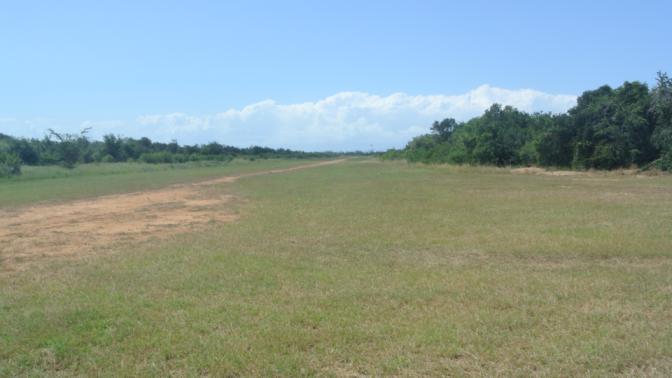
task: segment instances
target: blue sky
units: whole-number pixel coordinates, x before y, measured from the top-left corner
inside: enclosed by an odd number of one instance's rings
[[[439,1],[181,1],[119,1],[0,2],[0,132],[39,138],[49,126],[66,132],[92,125],[94,138],[109,132],[134,137],[146,135],[159,140],[175,139],[184,143],[204,143],[212,140],[235,145],[263,144],[312,150],[399,147],[410,137],[426,130],[432,120],[451,116],[463,120],[479,113],[491,102],[507,102],[527,110],[562,111],[572,105],[574,96],[603,84],[618,85],[625,80],[653,81],[657,70],[672,71],[669,20],[672,10],[672,1],[556,1],[463,2]]]

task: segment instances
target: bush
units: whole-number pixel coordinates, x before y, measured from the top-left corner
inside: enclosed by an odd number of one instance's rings
[[[402,150],[392,149],[388,149],[388,150],[381,154],[380,157],[381,160],[393,160],[402,159],[406,156],[404,156],[404,151]]]
[[[177,153],[173,153],[166,151],[159,151],[161,152],[144,153],[140,155],[139,160],[143,162],[152,164],[171,163],[185,163],[189,161],[195,161],[194,159],[190,159],[189,155]]]
[[[672,172],[672,150],[664,154],[659,161],[658,166],[661,170],[665,171]]]
[[[21,174],[21,160],[16,154],[10,153],[0,153],[0,177],[17,176]]]
[[[144,153],[140,155],[139,160],[148,163],[152,164],[169,163],[173,163],[173,156],[170,152],[162,151],[160,152]]]
[[[115,162],[115,158],[108,154],[104,156],[103,156],[101,160],[99,160],[103,163],[110,163]]]

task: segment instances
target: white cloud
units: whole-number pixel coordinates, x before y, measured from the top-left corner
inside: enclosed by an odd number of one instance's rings
[[[341,92],[318,101],[293,104],[279,104],[272,100],[266,100],[243,107],[209,115],[194,115],[182,113],[143,115],[132,121],[106,121],[102,122],[86,121],[80,126],[94,128],[93,137],[110,132],[133,137],[147,136],[154,140],[167,141],[173,139],[189,144],[213,141],[238,146],[259,145],[309,150],[326,150],[383,149],[402,146],[411,138],[427,131],[433,121],[449,117],[464,120],[479,115],[493,103],[511,105],[528,112],[539,111],[564,112],[575,104],[577,96],[549,94],[529,89],[511,90],[484,85],[462,95],[410,95],[402,93],[381,96],[360,92]]]

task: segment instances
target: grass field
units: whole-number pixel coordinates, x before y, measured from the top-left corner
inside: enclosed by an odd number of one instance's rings
[[[204,162],[173,164],[118,163],[81,165],[72,170],[56,166],[40,167],[24,167],[22,176],[10,178],[0,178],[0,208],[34,203],[38,201],[59,201],[86,198],[95,196],[159,188],[172,184],[185,183],[219,177],[223,175],[244,173],[304,164],[312,160],[259,160],[253,161],[239,159],[229,162]]]
[[[26,271],[0,273],[0,375],[213,376],[501,375],[574,376],[672,376],[672,176],[644,177],[603,174],[576,176],[515,175],[504,169],[414,165],[354,159],[340,164],[279,174],[249,177],[217,187],[242,199],[235,204],[239,220],[160,241],[112,247],[114,252],[77,259],[50,259]],[[145,188],[297,163],[272,161],[178,170],[170,169],[139,172],[131,168],[109,175],[85,174],[81,176],[0,182],[0,206],[18,206],[41,200],[66,199]]]

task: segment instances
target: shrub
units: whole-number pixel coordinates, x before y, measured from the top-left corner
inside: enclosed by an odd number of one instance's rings
[[[104,156],[103,156],[101,160],[100,161],[104,163],[111,163],[115,161],[114,157],[108,154]]]
[[[0,152],[0,177],[16,176],[21,174],[21,160],[16,154],[12,153],[6,153]]]
[[[658,165],[661,170],[668,171],[672,172],[672,151],[670,151],[663,155],[659,161]]]
[[[381,160],[390,160],[403,159],[404,157],[404,151],[402,150],[393,149],[389,149],[383,153],[379,156]]]
[[[159,152],[144,153],[138,158],[143,162],[152,164],[169,163],[173,163],[173,157],[171,153],[164,151]]]

